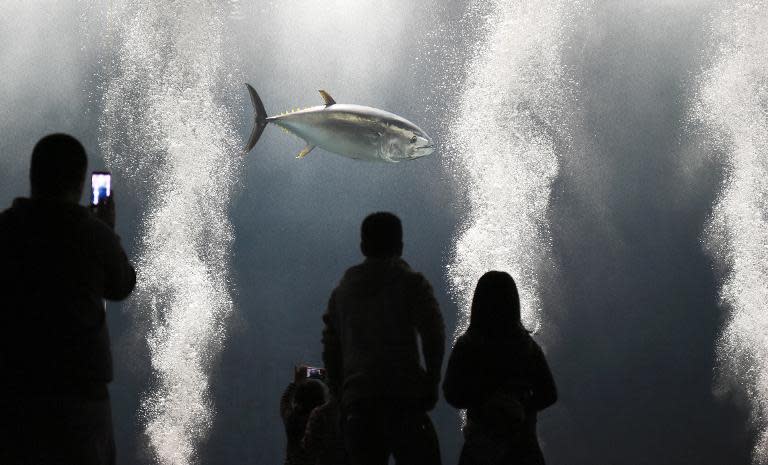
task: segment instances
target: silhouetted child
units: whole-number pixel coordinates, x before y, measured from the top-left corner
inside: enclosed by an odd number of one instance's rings
[[[301,366],[294,369],[294,380],[288,385],[281,398],[280,407],[281,416],[283,420],[287,437],[287,441],[285,465],[314,465],[315,459],[307,454],[302,443],[310,415],[315,408],[325,403],[327,398],[327,389],[323,382],[315,379],[307,378],[307,366]]]
[[[443,386],[445,398],[454,407],[467,410],[467,418],[464,430],[465,443],[459,460],[460,465],[500,465],[504,464],[537,465],[545,464],[536,434],[537,412],[553,404],[557,400],[556,388],[549,368],[542,351],[520,322],[520,304],[517,288],[511,276],[504,272],[492,271],[480,277],[473,297],[469,328],[457,341],[449,359]]]

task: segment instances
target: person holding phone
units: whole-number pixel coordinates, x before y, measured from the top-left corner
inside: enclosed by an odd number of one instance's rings
[[[293,380],[287,387],[281,397],[280,406],[281,417],[284,423],[287,440],[285,465],[315,465],[315,458],[307,453],[302,443],[310,415],[315,408],[324,404],[327,399],[327,389],[323,382],[325,370],[304,365],[294,367]]]
[[[0,463],[63,463],[83,465],[114,464],[115,458],[111,411],[107,386],[112,379],[112,363],[104,300],[122,300],[131,294],[137,278],[115,232],[115,205],[111,186],[90,210],[79,205],[85,182],[87,158],[84,148],[74,137],[64,134],[52,134],[41,139],[33,148],[30,171],[31,194],[29,198],[16,198],[10,208],[0,214],[0,389]]]

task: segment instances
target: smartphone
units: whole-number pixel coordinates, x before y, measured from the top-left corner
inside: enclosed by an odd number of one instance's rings
[[[92,205],[97,205],[107,198],[111,196],[111,174],[108,172],[93,172],[91,176],[91,201]]]
[[[325,370],[324,368],[312,367],[307,367],[307,378],[312,379],[317,379],[321,380],[325,379]]]

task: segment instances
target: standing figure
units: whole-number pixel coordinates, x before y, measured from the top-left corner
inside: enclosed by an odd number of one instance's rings
[[[0,464],[57,464],[102,465],[114,464],[115,456],[111,410],[107,385],[113,377],[112,363],[104,300],[123,300],[132,292],[137,277],[114,231],[115,217],[113,198],[109,197],[94,207],[93,213],[78,204],[83,191],[87,165],[86,151],[77,140],[65,134],[52,134],[41,139],[33,149],[30,172],[31,198],[17,198],[11,207],[0,214],[0,394]]]
[[[369,215],[363,222],[361,229],[361,249],[366,258],[364,262],[347,270],[339,285],[332,293],[324,316],[323,357],[332,391],[338,394],[341,405],[343,434],[350,461],[353,465],[386,465],[391,454],[399,465],[436,465],[440,463],[438,439],[427,412],[433,409],[437,401],[444,349],[444,323],[430,284],[420,273],[414,272],[402,258],[402,225],[394,214],[381,212]],[[418,337],[420,337],[425,366],[421,366]]]
[[[537,438],[537,412],[553,404],[557,398],[556,387],[543,352],[520,322],[520,303],[516,285],[512,277],[505,272],[491,271],[480,277],[473,297],[469,328],[457,341],[449,359],[443,388],[446,401],[458,409],[468,409],[464,431],[465,443],[459,460],[459,465],[544,465],[544,460]]]

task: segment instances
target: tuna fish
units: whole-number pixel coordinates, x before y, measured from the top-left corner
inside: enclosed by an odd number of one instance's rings
[[[309,154],[315,147],[353,159],[375,161],[397,162],[419,158],[431,154],[434,150],[433,140],[419,127],[402,117],[376,108],[351,104],[338,104],[327,92],[320,90],[320,94],[326,104],[294,111],[277,116],[267,116],[263,103],[253,87],[246,83],[255,111],[255,118],[253,130],[245,149],[246,154],[255,146],[268,123],[272,123],[303,139],[306,145],[295,158],[302,158]]]

